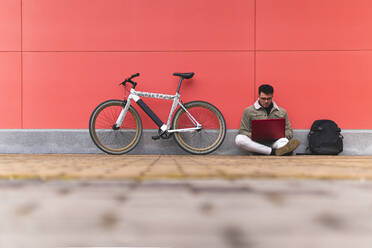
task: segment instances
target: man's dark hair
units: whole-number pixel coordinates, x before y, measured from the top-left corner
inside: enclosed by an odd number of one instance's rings
[[[272,86],[267,84],[264,84],[260,86],[259,89],[259,95],[262,92],[266,94],[266,95],[270,95],[273,94],[274,90]]]

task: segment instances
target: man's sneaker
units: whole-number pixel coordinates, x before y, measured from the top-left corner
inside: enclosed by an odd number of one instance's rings
[[[296,149],[299,145],[300,143],[299,139],[295,139],[297,138],[293,139],[292,139],[283,147],[275,150],[275,155],[280,156],[282,156],[290,153]]]

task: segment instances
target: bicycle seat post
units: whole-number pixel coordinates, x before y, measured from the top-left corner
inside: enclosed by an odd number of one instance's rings
[[[180,81],[177,89],[177,93],[179,93],[181,85],[183,78],[184,77],[180,77]]]

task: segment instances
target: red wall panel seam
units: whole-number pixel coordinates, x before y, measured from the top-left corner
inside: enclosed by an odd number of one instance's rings
[[[253,85],[254,99],[258,98],[256,96],[256,40],[257,42],[256,35],[256,9],[257,11],[256,6],[257,6],[256,4],[257,0],[254,0],[254,40],[253,38],[254,46],[254,59],[253,64],[254,70],[253,70],[254,75],[253,76],[254,80]]]
[[[80,53],[168,53],[166,52],[173,53],[185,53],[189,52],[193,53],[214,52],[225,52],[229,53],[234,52],[254,52],[254,50],[106,50],[90,50],[86,51],[82,50],[45,50],[41,51],[35,50],[21,50],[24,52],[45,53],[50,52],[57,53],[61,52]]]
[[[21,80],[20,91],[21,89],[20,95],[21,93],[20,99],[21,103],[20,107],[21,109],[20,113],[21,117],[21,129],[25,128],[24,127],[23,116],[23,0],[20,0],[20,19],[21,41],[20,40],[21,60],[21,73],[20,78],[21,76]]]

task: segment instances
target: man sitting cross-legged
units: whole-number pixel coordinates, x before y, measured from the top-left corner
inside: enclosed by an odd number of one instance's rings
[[[257,101],[253,105],[246,108],[243,114],[240,125],[240,129],[235,139],[235,142],[237,146],[250,152],[267,155],[286,155],[290,154],[299,146],[300,142],[298,139],[293,139],[293,133],[286,110],[278,106],[273,100],[273,96],[274,90],[272,86],[266,84],[259,86],[259,96]],[[269,145],[259,143],[251,139],[252,136],[251,121],[258,119],[277,119],[279,118],[285,118],[286,123],[285,126],[285,137],[279,139],[274,141]]]

